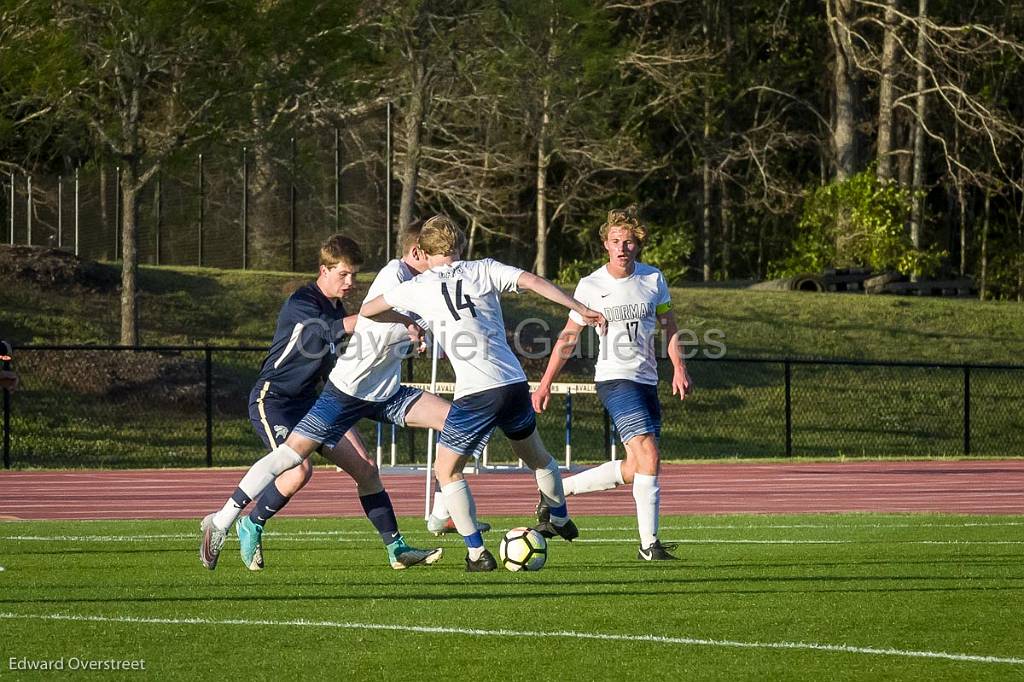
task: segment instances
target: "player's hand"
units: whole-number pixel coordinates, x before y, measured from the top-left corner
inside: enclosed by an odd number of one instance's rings
[[[691,393],[693,388],[692,380],[684,366],[682,370],[674,371],[672,385],[672,396],[678,395],[681,401]]]
[[[407,325],[407,331],[410,341],[417,350],[418,353],[422,353],[426,351],[425,330],[417,324],[411,323]]]
[[[600,335],[604,334],[607,328],[607,322],[604,316],[600,313],[588,307],[586,307],[579,313],[587,325],[595,327]]]
[[[542,383],[532,394],[531,397],[533,408],[537,414],[543,413],[547,409],[550,398],[550,387]]]

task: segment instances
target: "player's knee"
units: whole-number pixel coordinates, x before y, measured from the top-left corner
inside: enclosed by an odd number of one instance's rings
[[[374,462],[361,459],[351,468],[350,473],[360,490],[372,488],[381,485],[379,469]]]
[[[439,484],[443,486],[463,478],[461,467],[457,466],[457,462],[443,462],[439,461],[435,462],[434,471],[435,476]]]
[[[652,475],[656,473],[659,463],[659,452],[657,440],[654,434],[639,434],[629,440],[627,450],[629,456],[628,460],[631,470],[631,474],[637,472]],[[626,464],[623,464],[623,474],[625,478]]]
[[[303,478],[302,485],[305,486],[313,476],[313,466],[311,461],[307,458],[300,464],[298,468]]]

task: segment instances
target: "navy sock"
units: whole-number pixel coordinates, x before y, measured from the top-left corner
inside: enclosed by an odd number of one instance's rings
[[[252,500],[239,488],[236,488],[231,497],[231,499],[235,506],[240,510],[245,508]]]
[[[290,498],[283,495],[274,483],[266,488],[249,516],[250,520],[257,525],[262,526],[288,503]]]
[[[360,496],[360,502],[367,517],[380,535],[385,545],[391,544],[400,536],[398,525],[390,497],[385,490],[371,495]]]

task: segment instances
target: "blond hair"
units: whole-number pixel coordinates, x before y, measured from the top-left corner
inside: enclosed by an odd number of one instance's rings
[[[340,234],[334,234],[326,239],[321,245],[319,255],[319,264],[330,268],[342,263],[355,267],[361,266],[364,261],[363,255],[359,246],[354,240]]]
[[[419,236],[420,248],[428,255],[458,257],[466,246],[466,238],[464,232],[449,217],[439,213],[425,221]]]
[[[637,206],[630,206],[624,209],[613,209],[608,212],[606,222],[601,225],[600,236],[602,241],[606,240],[609,232],[613,229],[623,229],[629,231],[637,242],[642,246],[647,237],[647,228],[639,221]]]

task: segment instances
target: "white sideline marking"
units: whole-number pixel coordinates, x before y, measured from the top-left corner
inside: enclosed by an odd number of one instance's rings
[[[852,545],[867,544],[930,545],[1023,545],[1024,541],[1000,540],[917,540],[882,539],[874,540],[798,539],[730,539],[699,538],[666,538],[666,542],[697,545],[728,544],[785,545]],[[73,542],[124,543],[167,540],[196,540],[199,534],[148,534],[144,535],[42,536],[25,535],[17,536],[0,536],[0,541],[54,542]],[[374,533],[367,531],[346,531],[326,532],[268,533],[267,537],[276,541],[297,542],[316,539],[316,536],[337,536],[341,535],[368,536]],[[615,537],[595,538],[576,538],[575,543],[636,543],[635,537]]]
[[[865,647],[807,642],[752,642],[684,637],[672,637],[652,635],[633,635],[571,631],[545,631],[495,630],[371,623],[299,620],[269,620],[178,618],[153,618],[118,616],[99,616],[64,614],[21,614],[0,612],[0,619],[9,619],[171,625],[212,625],[314,627],[353,630],[369,630],[431,634],[447,634],[498,637],[521,637],[531,639],[550,637],[586,640],[637,642],[751,649],[804,650],[913,658],[925,658],[995,664],[1024,665],[1024,658],[887,648]]]

